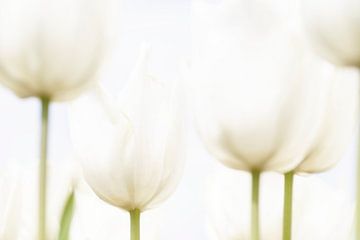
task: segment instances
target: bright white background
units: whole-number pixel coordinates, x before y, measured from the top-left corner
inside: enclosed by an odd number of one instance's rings
[[[115,93],[120,90],[127,78],[137,56],[139,46],[144,41],[148,41],[152,46],[152,66],[153,74],[163,80],[181,78],[180,64],[184,59],[189,58],[191,50],[190,17],[190,0],[124,0],[120,22],[121,28],[119,44],[114,50],[111,63],[104,67],[102,79],[106,87],[110,89]],[[221,167],[211,156],[207,154],[197,137],[193,127],[189,123],[188,130],[187,153],[187,163],[183,179],[177,191],[162,207],[163,215],[163,223],[160,229],[162,237],[161,239],[196,240],[206,239],[206,230],[205,226],[206,212],[204,201],[204,191],[207,180],[215,168]],[[25,164],[32,164],[38,156],[39,130],[39,102],[35,99],[18,100],[10,91],[0,87],[0,166],[13,161]],[[51,111],[50,161],[69,161],[74,158],[70,142],[67,119],[67,103],[53,104]],[[351,198],[354,196],[353,192],[355,168],[355,144],[351,145],[338,166],[327,173],[319,174],[324,180]]]

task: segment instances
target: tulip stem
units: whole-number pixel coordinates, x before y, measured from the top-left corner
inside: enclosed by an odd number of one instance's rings
[[[131,231],[131,240],[140,240],[140,210],[138,209],[133,209],[135,210],[131,210],[130,213]]]
[[[292,171],[287,173],[284,176],[284,199],[283,220],[283,240],[291,240],[292,236],[292,214],[293,194],[293,190],[294,172]]]
[[[256,171],[252,171],[252,201],[251,220],[251,239],[254,240],[259,240],[260,238],[260,228],[259,209],[259,204],[260,184],[260,171],[254,170]]]
[[[38,230],[38,234],[39,240],[46,240],[46,213],[47,203],[46,199],[47,181],[47,154],[48,136],[49,114],[49,107],[50,103],[49,99],[45,98],[41,98],[41,138],[40,155],[39,178],[39,201]]]

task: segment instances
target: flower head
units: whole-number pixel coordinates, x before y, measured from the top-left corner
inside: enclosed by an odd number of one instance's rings
[[[300,172],[314,172],[326,170],[339,160],[350,141],[356,125],[357,101],[357,82],[353,73],[344,72],[334,67],[313,54],[307,45],[299,25],[298,18],[291,15],[297,11],[292,1],[285,1],[281,6],[265,1],[238,1],[226,0],[214,4],[203,0],[198,0],[194,2],[193,15],[195,38],[195,48],[192,67],[192,83],[194,87],[194,96],[196,120],[199,133],[208,150],[225,165],[232,168],[244,170],[273,171],[286,172],[295,169]]]
[[[2,0],[0,14],[0,82],[12,90],[20,97],[29,97],[33,96],[47,98],[51,100],[67,100],[73,98],[94,82],[96,73],[102,58],[105,42],[105,8],[107,1],[89,0],[49,0],[45,1],[39,0]]]
[[[179,112],[178,99],[173,89],[153,78],[147,72],[148,51],[144,49],[128,84],[117,99],[113,99],[100,88],[76,101],[72,109],[71,125],[74,147],[82,161],[85,177],[88,183],[99,197],[112,205],[128,210],[138,209],[145,210],[154,206],[165,200],[174,190],[181,176],[183,164],[182,129],[182,121]]]
[[[360,48],[359,44],[360,38],[360,17],[360,2],[356,0],[332,0],[316,1],[307,0],[302,1],[303,7],[303,13],[306,27],[313,44],[318,53],[333,63],[340,65],[360,67]]]

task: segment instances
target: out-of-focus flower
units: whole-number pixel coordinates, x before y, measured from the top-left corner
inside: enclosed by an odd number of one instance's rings
[[[67,198],[71,191],[75,186],[75,205],[74,214],[70,231],[70,239],[79,240],[90,240],[107,239],[111,240],[120,239],[129,239],[129,235],[128,231],[129,227],[128,214],[123,212],[119,214],[119,210],[106,204],[95,196],[82,180],[80,172],[76,165],[56,165],[50,168],[50,173],[48,185],[48,207],[47,240],[58,240],[58,234],[62,212]],[[37,223],[36,219],[38,212],[36,206],[38,196],[37,191],[37,177],[36,173],[32,167],[16,166],[3,167],[0,173],[0,240],[37,240]],[[142,233],[143,239],[150,240],[158,239],[158,213],[144,213]]]
[[[0,174],[1,190],[0,200],[1,204],[0,209],[1,218],[5,217],[1,225],[2,229],[0,239],[9,240],[18,240],[37,239],[37,214],[38,184],[36,184],[38,180],[35,167],[23,166],[12,166],[4,167]],[[66,200],[75,182],[74,169],[69,165],[61,165],[54,167],[50,167],[49,172],[50,174],[48,184],[48,213],[47,217],[48,235],[46,239],[52,240],[57,238],[57,234],[59,229],[59,224],[63,208]]]
[[[350,71],[346,73],[341,71],[330,71],[322,76],[325,83],[323,86],[322,91],[326,91],[326,98],[324,102],[319,121],[320,124],[316,130],[316,134],[311,144],[307,150],[305,157],[299,165],[295,168],[295,172],[311,173],[316,172],[321,172],[327,170],[335,165],[342,157],[345,151],[349,146],[354,137],[356,131],[355,131],[358,121],[358,81],[356,74]],[[327,84],[329,89],[325,89]]]
[[[20,216],[19,211],[21,211],[20,204],[22,197],[19,191],[17,186],[18,182],[16,178],[17,177],[14,173],[14,171],[10,171],[5,167],[3,167],[0,172],[0,239],[8,240],[13,239],[18,239],[19,232],[18,229],[19,226],[17,222]]]
[[[192,66],[192,83],[194,87],[195,111],[198,129],[201,137],[209,151],[225,165],[235,169],[285,172],[295,169],[299,172],[313,172],[322,171],[332,166],[339,158],[350,141],[356,122],[356,111],[357,83],[354,73],[337,69],[312,54],[303,38],[298,19],[291,15],[296,13],[296,6],[291,5],[293,1],[284,1],[280,4],[266,1],[240,1],[224,0],[217,4],[202,0],[196,0],[193,7],[193,22],[195,38],[195,48]],[[343,77],[348,81],[339,81]]]
[[[57,101],[71,99],[75,97],[95,80],[95,75],[102,58],[105,42],[106,19],[105,15],[108,1],[90,0],[51,0],[47,1],[35,0],[24,1],[20,0],[2,0],[0,12],[0,82],[11,89],[20,97],[42,97]]]
[[[360,67],[360,48],[359,44],[360,38],[360,17],[360,2],[356,0],[322,0],[318,1],[306,0],[303,3],[303,8],[304,18],[307,30],[316,50],[324,57],[335,64],[342,65]]]
[[[350,239],[353,223],[353,206],[349,200],[316,177],[305,177],[295,176],[294,189],[293,236],[293,240],[339,240]],[[245,240],[250,239],[250,220],[249,218],[251,206],[250,196],[251,190],[251,178],[249,174],[223,168],[212,179],[207,198],[209,210],[209,225],[213,239],[230,240]],[[283,193],[283,176],[273,173],[265,173],[263,176],[263,184],[261,188],[261,239],[266,240],[282,239]]]
[[[182,174],[184,160],[182,142],[182,120],[179,114],[178,98],[173,88],[168,88],[166,83],[161,83],[147,74],[148,50],[143,49],[139,60],[133,73],[128,85],[118,99],[112,99],[100,89],[95,90],[74,103],[71,114],[71,127],[74,147],[82,161],[85,179],[98,196],[105,201],[115,206],[129,211],[136,209],[143,211],[160,203],[170,196],[175,189]]]

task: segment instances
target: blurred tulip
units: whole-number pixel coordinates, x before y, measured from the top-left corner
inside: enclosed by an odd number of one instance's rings
[[[83,240],[91,240],[106,239],[110,240],[121,239],[130,239],[127,231],[129,223],[125,214],[119,214],[116,209],[107,205],[95,196],[91,191],[82,181],[80,173],[75,165],[55,165],[49,169],[50,174],[49,181],[48,201],[49,205],[47,231],[47,240],[59,240],[58,235],[60,224],[60,220],[63,210],[65,202],[71,190],[76,186],[75,208],[70,233],[70,239]],[[17,167],[5,167],[0,173],[0,240],[37,240],[37,228],[35,219],[38,212],[36,208],[37,197],[36,172],[30,167],[19,166]],[[145,240],[153,240],[158,239],[158,222],[156,214],[151,213],[150,215],[145,215],[144,222],[143,235]]]
[[[68,100],[74,98],[85,88],[92,84],[95,79],[95,75],[103,55],[105,35],[105,9],[107,1],[91,0],[49,0],[45,1],[37,0],[2,0],[0,12],[0,82],[11,89],[20,97],[29,97],[33,96],[48,99],[52,101]]]
[[[23,98],[30,97],[38,97],[41,102],[41,134],[39,174],[39,215],[39,240],[46,240],[46,214],[47,167],[47,150],[49,111],[49,106],[52,101],[70,100],[78,96],[81,92],[92,84],[96,78],[96,74],[104,53],[106,39],[111,35],[107,33],[110,29],[107,24],[109,19],[106,15],[112,4],[111,0],[102,1],[98,0],[1,0],[0,17],[0,82],[10,89],[18,96]]]
[[[360,24],[360,20],[359,16],[360,12],[360,2],[355,0],[341,0],[315,1],[307,0],[303,2],[303,14],[309,37],[318,53],[328,60],[337,65],[350,66],[359,69],[360,67],[360,47],[359,43],[360,39],[360,32],[359,28]],[[357,176],[357,221],[357,234],[356,238],[360,239],[360,159],[358,159]],[[358,158],[360,158],[360,148],[358,151]],[[354,101],[359,101],[358,99],[354,99]],[[327,7],[323,7],[325,3]]]
[[[177,97],[172,89],[167,87],[167,83],[161,83],[147,74],[148,53],[144,48],[127,87],[123,91],[118,100],[112,99],[100,88],[82,97],[73,104],[71,115],[71,129],[75,150],[82,161],[85,179],[97,195],[106,202],[120,208],[131,211],[136,209],[142,211],[154,207],[169,197],[176,187],[182,174],[184,160],[182,143],[182,120],[178,113]]]
[[[303,1],[303,8],[304,18],[308,32],[316,50],[324,57],[336,64],[340,65],[360,67],[360,47],[359,43],[360,39],[360,32],[359,28],[360,24],[360,2],[356,0],[326,0],[318,1],[307,0]]]
[[[307,46],[297,26],[298,22],[291,15],[296,13],[296,7],[286,1],[282,4],[271,4],[267,1],[239,1],[225,0],[218,3],[210,3],[204,0],[196,0],[193,7],[193,22],[195,38],[195,45],[192,82],[197,105],[195,110],[198,129],[201,137],[209,151],[225,165],[234,169],[285,172],[296,169],[297,172],[317,172],[326,170],[340,159],[344,150],[348,145],[355,128],[357,108],[357,82],[353,72],[344,72],[335,68],[313,55]],[[338,81],[344,78],[348,81]]]
[[[17,222],[20,216],[19,211],[21,211],[20,205],[21,199],[21,195],[19,191],[17,186],[18,182],[16,178],[17,177],[14,173],[14,171],[8,171],[11,170],[4,166],[0,171],[0,239],[4,240],[17,239],[19,235],[18,226]]]
[[[338,69],[313,54],[306,42],[299,15],[297,1],[279,0],[271,3],[264,0],[251,1],[247,0],[238,1],[226,0],[214,3],[206,0],[195,0],[193,6],[193,14],[194,50],[192,68],[192,82],[194,89],[195,115],[199,133],[208,150],[223,164],[234,169],[250,171],[252,175],[252,240],[260,240],[259,231],[259,196],[260,174],[264,171],[274,171],[285,173],[284,240],[291,240],[292,181],[294,173],[305,172],[311,173],[324,171],[331,167],[338,161],[349,144],[355,128],[357,116],[358,83],[353,72]]]
[[[326,74],[323,75],[323,80],[326,81],[322,90],[325,91],[325,85],[329,85],[326,94],[327,96],[325,100],[320,118],[320,124],[317,130],[311,146],[307,151],[307,155],[299,165],[295,168],[294,172],[301,173],[312,173],[325,171],[334,166],[343,156],[346,149],[349,148],[351,142],[354,138],[357,126],[358,118],[358,88],[359,84],[356,76],[353,72],[337,71],[330,71]]]
[[[23,166],[9,166],[4,168],[0,175],[0,180],[1,184],[0,189],[1,193],[0,198],[0,202],[7,204],[0,206],[0,214],[6,213],[6,217],[2,225],[3,229],[0,232],[0,239],[9,240],[21,240],[38,239],[37,224],[39,222],[36,221],[38,213],[37,205],[38,197],[38,190],[36,168]],[[58,165],[55,167],[50,167],[49,171],[51,174],[49,178],[48,201],[47,224],[47,234],[46,239],[52,240],[57,238],[57,234],[59,229],[59,224],[64,204],[76,181],[75,178],[74,169],[69,165]]]
[[[341,192],[337,192],[319,179],[315,177],[305,177],[295,176],[293,231],[293,240],[345,240],[350,239],[353,223],[353,205]],[[250,239],[250,219],[248,218],[250,209],[250,192],[251,180],[249,174],[245,173],[240,173],[230,169],[220,169],[212,179],[208,193],[207,198],[209,210],[209,220],[210,228],[213,239],[226,240],[246,240]],[[273,173],[267,173],[263,175],[264,181],[261,190],[261,240],[267,240],[282,239],[282,215],[283,205],[282,192],[283,179],[281,175]]]

